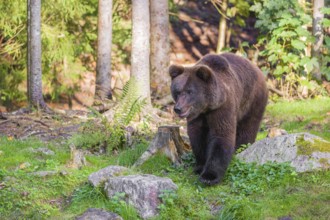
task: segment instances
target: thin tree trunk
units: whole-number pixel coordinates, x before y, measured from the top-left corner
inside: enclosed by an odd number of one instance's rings
[[[324,13],[323,15],[320,10],[323,6],[324,8],[324,0],[314,0],[313,5],[313,35],[315,38],[315,43],[313,44],[312,51],[312,56],[317,58],[320,62],[320,50],[323,43],[323,37],[324,39],[323,31],[322,27],[321,22],[324,17]],[[318,80],[321,80],[321,75],[320,68],[315,67],[313,71],[313,77]]]
[[[138,97],[144,99],[148,105],[151,104],[150,93],[150,63],[149,59],[150,51],[150,23],[149,4],[149,0],[132,0],[132,42],[131,65],[131,75],[135,78],[137,85],[137,93]]]
[[[112,35],[112,0],[99,0],[98,11],[98,46],[97,57],[96,78],[95,99],[99,100],[112,99],[111,86],[111,57]]]
[[[222,3],[221,10],[222,12],[219,24],[219,32],[217,48],[217,53],[220,53],[225,46],[226,39],[227,23],[225,15],[227,10],[227,0],[223,0]]]
[[[169,19],[168,0],[150,0],[150,25],[151,40],[150,38],[151,45],[150,50],[151,80],[151,88],[153,95],[157,98],[162,98],[169,94],[170,94],[170,78],[168,74],[168,69],[170,61],[169,50],[170,52],[169,39]]]
[[[42,95],[42,80],[41,57],[41,0],[27,0],[28,11],[28,40],[27,65],[28,73],[27,71],[28,85],[28,99],[30,107],[42,108],[43,109],[47,108]]]

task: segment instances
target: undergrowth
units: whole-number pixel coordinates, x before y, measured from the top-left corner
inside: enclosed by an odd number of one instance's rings
[[[175,166],[164,156],[158,153],[152,157],[139,167],[131,168],[130,173],[146,173],[171,178],[178,187],[178,191],[163,191],[159,198],[162,202],[158,207],[160,214],[152,219],[174,219],[178,220],[193,219],[217,219],[221,220],[236,219],[276,219],[284,217],[289,217],[293,219],[326,219],[330,214],[330,171],[325,171],[305,173],[297,173],[287,164],[267,163],[261,166],[241,162],[234,158],[231,163],[223,182],[215,186],[209,187],[205,186],[199,182],[198,176],[193,173],[194,158],[191,153],[183,155],[183,165]],[[124,195],[119,193],[109,200],[102,187],[94,189],[87,181],[89,174],[110,165],[119,165],[131,167],[148,147],[148,142],[142,138],[130,148],[120,148],[107,154],[93,153],[86,155],[87,166],[77,169],[73,169],[68,166],[70,159],[70,143],[87,150],[99,152],[99,148],[108,140],[104,132],[95,130],[90,126],[85,126],[90,132],[79,134],[66,142],[56,143],[43,143],[37,140],[30,139],[22,141],[0,136],[0,219],[73,219],[84,212],[89,208],[98,208],[117,213],[125,219],[139,219],[137,212],[132,206],[126,204]],[[328,117],[330,98],[297,102],[282,102],[269,105],[266,114],[266,118],[278,123],[279,127],[286,129],[289,133],[306,131],[317,134],[329,141],[329,125],[325,123]],[[37,177],[32,174],[38,171],[57,171],[53,176]],[[54,152],[54,155],[46,155],[33,150],[41,147],[46,147]],[[262,124],[266,128],[270,122]]]

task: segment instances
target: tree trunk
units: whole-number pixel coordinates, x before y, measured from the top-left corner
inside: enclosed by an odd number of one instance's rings
[[[150,92],[150,63],[149,59],[150,51],[150,23],[149,4],[149,0],[132,0],[132,42],[131,65],[131,76],[135,78],[137,89],[137,96],[145,100],[148,105],[151,105]]]
[[[222,11],[220,20],[219,25],[219,32],[217,48],[217,53],[220,53],[223,49],[225,46],[226,39],[227,23],[225,15],[226,15],[227,7],[227,0],[223,0],[222,2],[221,11]]]
[[[44,101],[42,94],[42,80],[41,57],[41,0],[27,0],[28,11],[27,24],[28,29],[27,44],[28,51],[27,52],[27,74],[28,96],[29,106],[39,108],[46,109],[47,107]]]
[[[95,100],[101,100],[112,99],[111,86],[111,57],[112,35],[112,0],[99,0],[98,11],[98,45],[97,58],[96,77]]]
[[[324,17],[320,10],[324,5],[324,0],[314,0],[313,5],[313,35],[315,38],[315,43],[313,44],[312,51],[312,56],[317,58],[320,62],[320,50],[323,43],[323,39],[324,37],[321,22]],[[313,71],[313,77],[317,80],[321,80],[321,74],[320,69],[319,67],[315,67]]]
[[[168,4],[168,0],[150,0],[150,29],[151,37],[150,41],[151,45],[150,49],[151,81],[151,89],[154,96],[158,99],[163,98],[170,93],[170,78],[168,74],[168,69],[170,61],[170,57],[169,53],[170,49],[169,42],[169,23]]]
[[[181,164],[181,156],[185,153],[191,151],[191,147],[182,140],[180,133],[179,126],[161,126],[158,128],[158,132],[153,140],[150,144],[148,148],[135,163],[134,166],[139,166],[149,159],[150,157],[158,152],[165,154],[172,162],[172,163],[177,165]]]

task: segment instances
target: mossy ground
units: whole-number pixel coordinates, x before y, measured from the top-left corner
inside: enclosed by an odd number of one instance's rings
[[[246,164],[233,160],[224,182],[216,186],[206,187],[199,183],[197,176],[192,172],[193,156],[188,155],[183,166],[175,167],[162,155],[157,154],[139,167],[132,169],[132,173],[148,173],[171,178],[179,187],[178,192],[164,192],[162,198],[164,205],[160,206],[160,215],[154,219],[277,219],[281,217],[289,216],[294,219],[327,219],[330,215],[330,171],[315,172],[302,174],[297,174],[286,164],[277,165],[271,163],[258,167],[254,164]],[[147,147],[148,143],[142,140],[134,149],[119,150],[113,155],[86,155],[88,166],[76,170],[67,166],[70,156],[69,142],[46,144],[36,140],[19,141],[11,138],[3,137],[0,141],[0,219],[72,219],[91,207],[104,209],[118,213],[125,219],[138,219],[136,211],[124,203],[120,194],[111,200],[106,198],[101,188],[92,188],[87,182],[87,178],[90,173],[109,165],[121,165],[130,167]],[[320,136],[329,141],[330,125],[329,124],[330,98],[294,102],[280,102],[268,105],[266,116],[267,121],[263,127],[274,124],[290,132],[309,132]],[[59,174],[45,177],[35,177],[30,173],[41,170],[66,171],[66,175]],[[41,153],[34,153],[31,148],[47,147],[55,152],[55,155],[45,155]],[[266,132],[261,132],[257,138],[265,138]],[[21,165],[25,163],[30,165]]]

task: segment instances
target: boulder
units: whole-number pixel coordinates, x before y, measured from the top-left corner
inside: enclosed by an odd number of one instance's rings
[[[89,208],[88,210],[81,215],[75,218],[77,220],[123,220],[123,218],[118,215],[114,213],[105,211],[101,209]]]
[[[97,187],[104,183],[108,178],[120,175],[123,172],[128,170],[128,168],[120,166],[109,166],[107,167],[102,169],[96,172],[89,175],[88,180],[94,187]]]
[[[158,177],[153,175],[146,175],[133,175],[117,177],[110,178],[106,181],[105,186],[105,191],[109,199],[117,193],[124,192],[126,197],[126,202],[136,208],[140,216],[144,219],[152,217],[158,214],[157,208],[161,202],[159,196],[164,190],[177,190],[177,186],[175,185],[171,179],[167,178]]]
[[[246,162],[255,162],[258,164],[263,164],[269,161],[281,163],[284,162],[289,162],[291,166],[295,168],[297,172],[303,172],[322,169],[328,169],[330,166],[330,142],[327,141],[317,136],[307,133],[297,133],[295,134],[291,134],[279,136],[272,138],[266,138],[255,143],[237,155],[237,158]]]

